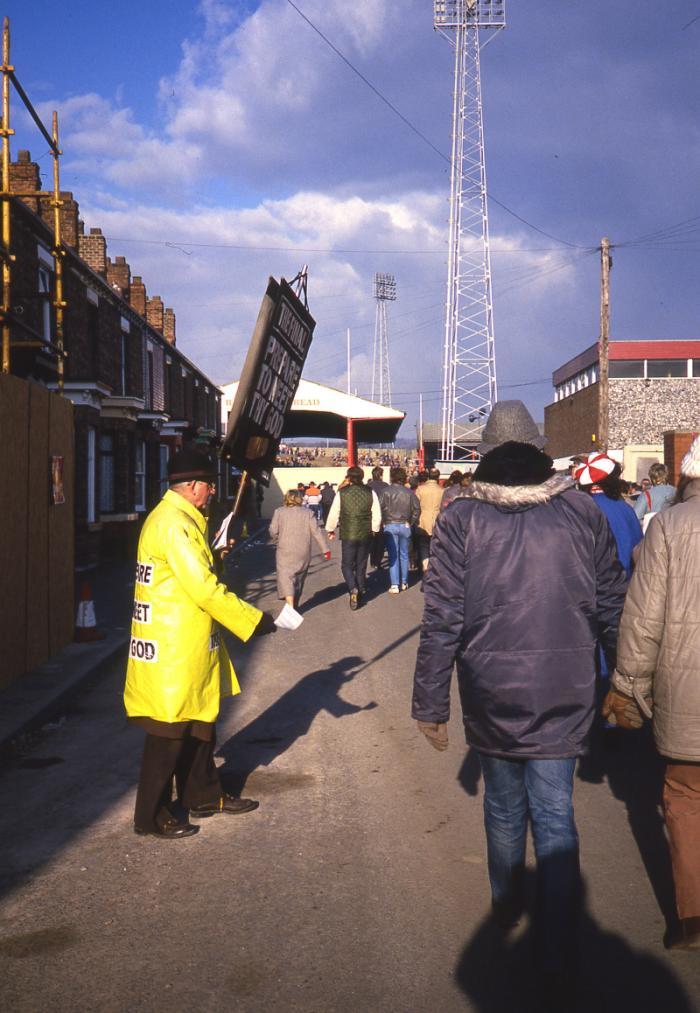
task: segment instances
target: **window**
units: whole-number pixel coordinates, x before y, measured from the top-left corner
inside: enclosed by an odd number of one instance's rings
[[[609,362],[609,378],[644,378],[644,360],[613,360]]]
[[[688,373],[687,359],[660,359],[658,360],[647,360],[647,376],[653,378],[687,377]]]
[[[161,497],[168,490],[168,481],[167,468],[169,457],[169,449],[167,444],[159,444],[159,471],[160,489]]]
[[[88,524],[94,523],[96,519],[96,501],[95,497],[96,487],[96,473],[95,469],[96,461],[96,429],[92,426],[87,429],[87,489],[86,520]]]
[[[152,409],[153,397],[154,365],[154,354],[153,347],[149,342],[146,346],[144,388],[144,398],[146,411]]]
[[[100,494],[99,498],[100,512],[105,513],[114,512],[114,436],[110,433],[101,433],[99,439],[100,461]]]
[[[146,507],[146,462],[145,445],[144,440],[137,438],[135,442],[134,466],[135,486],[135,499],[134,506],[136,511],[144,511]]]
[[[122,396],[126,396],[126,368],[127,346],[127,335],[121,330],[120,337],[120,392]]]
[[[123,397],[127,392],[127,364],[128,336],[130,332],[130,324],[127,318],[122,316],[120,319],[120,391]]]
[[[87,305],[87,334],[93,374],[97,375],[97,371],[99,359],[98,355],[99,343],[99,311],[98,304],[94,303],[90,300]]]
[[[40,264],[38,271],[38,290],[40,302],[40,335],[43,340],[49,344],[52,340],[52,317],[51,294],[51,272],[44,264]]]
[[[700,359],[692,359],[692,377],[700,377]]]

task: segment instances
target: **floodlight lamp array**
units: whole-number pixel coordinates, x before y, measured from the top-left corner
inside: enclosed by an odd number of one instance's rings
[[[374,273],[373,294],[375,299],[386,301],[396,301],[396,280],[394,275],[383,273]]]
[[[505,16],[505,0],[434,0],[434,28],[439,29],[475,27],[476,28],[504,28],[506,23]]]

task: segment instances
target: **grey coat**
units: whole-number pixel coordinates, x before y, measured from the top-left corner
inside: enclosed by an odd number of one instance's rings
[[[657,747],[662,754],[679,761],[700,762],[700,479],[695,479],[686,488],[682,503],[658,513],[650,522],[629,588],[620,625],[616,669],[612,681],[617,689],[635,698],[644,710],[644,699],[653,697],[653,728]]]
[[[277,546],[276,559],[278,593],[280,598],[302,594],[303,582],[311,562],[312,544],[315,540],[321,552],[325,553],[328,549],[328,545],[315,517],[308,508],[301,506],[285,506],[275,509],[268,532]]]

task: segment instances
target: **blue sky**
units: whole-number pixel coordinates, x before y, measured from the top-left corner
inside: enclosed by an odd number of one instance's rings
[[[74,191],[87,227],[102,226],[112,256],[124,254],[137,274],[177,312],[179,345],[219,383],[237,377],[268,274],[292,276],[305,261],[310,266],[310,303],[319,325],[305,375],[345,387],[345,328],[352,333],[352,387],[369,391],[374,308],[370,287],[375,270],[396,274],[399,296],[388,312],[394,403],[408,412],[407,436],[423,390],[427,420],[438,419],[447,226],[447,163],[378,99],[321,40],[286,0],[122,3],[117,7],[80,1],[34,9],[13,0],[4,10],[11,17],[14,62],[20,80],[47,118],[58,108],[64,152],[62,185]],[[599,265],[594,249],[606,233],[616,246],[612,279],[612,336],[619,338],[700,338],[699,300],[700,234],[698,174],[700,149],[699,96],[700,0],[677,0],[675,4],[527,3],[508,0],[508,27],[482,53],[488,186],[495,197],[536,230],[494,204],[490,205],[497,370],[501,397],[522,396],[539,419],[551,397],[551,371],[597,338]],[[450,150],[452,50],[433,30],[430,0],[294,0],[307,16],[440,152]],[[48,173],[45,148],[16,116],[16,147],[28,146]],[[682,233],[629,242],[687,220]]]

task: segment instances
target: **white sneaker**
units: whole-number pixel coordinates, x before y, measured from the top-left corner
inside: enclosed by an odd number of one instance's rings
[[[389,593],[394,594],[398,594],[399,592],[399,586],[397,585],[391,585],[389,589]]]

